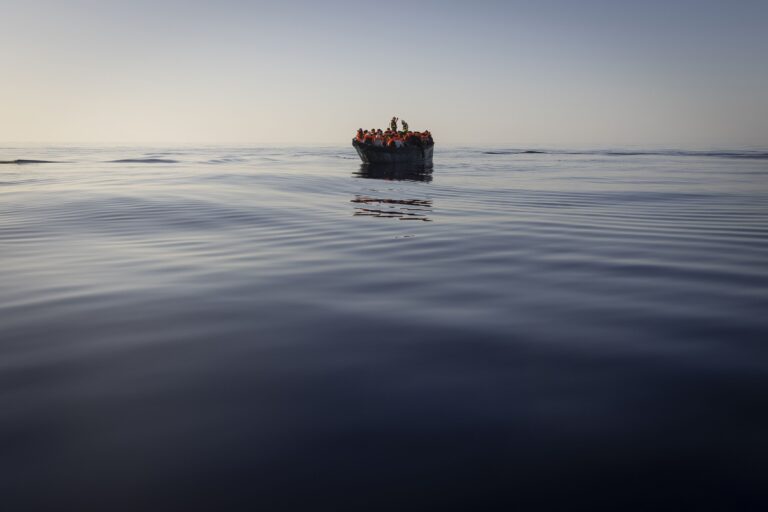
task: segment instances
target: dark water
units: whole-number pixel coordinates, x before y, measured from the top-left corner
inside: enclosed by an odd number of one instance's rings
[[[0,493],[6,510],[194,510],[692,509],[757,510],[768,494],[768,159],[765,152],[561,151],[534,153],[505,149],[438,149],[431,174],[362,169],[351,148],[299,149],[212,148],[165,150],[135,148],[27,148],[0,149],[0,191]]]

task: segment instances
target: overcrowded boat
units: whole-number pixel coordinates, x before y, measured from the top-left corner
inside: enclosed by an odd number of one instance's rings
[[[406,121],[400,121],[403,129],[398,129],[398,117],[393,117],[387,130],[376,129],[366,130],[359,128],[352,143],[364,163],[369,164],[408,164],[431,165],[433,155],[434,141],[429,130],[421,131],[411,131]]]

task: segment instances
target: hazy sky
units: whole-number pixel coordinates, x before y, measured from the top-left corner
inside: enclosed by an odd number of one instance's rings
[[[383,126],[393,114],[406,119],[414,129],[431,128],[438,143],[463,144],[578,146],[638,145],[691,146],[768,146],[768,1],[651,0],[632,2],[619,0],[453,1],[348,1],[128,0],[124,1],[2,0],[0,7],[0,142],[155,143],[235,144],[306,143],[347,144],[357,127]]]

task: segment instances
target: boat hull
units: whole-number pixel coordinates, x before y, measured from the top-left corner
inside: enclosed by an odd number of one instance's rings
[[[402,164],[415,164],[428,166],[432,166],[434,144],[419,146],[406,145],[399,148],[393,148],[361,143],[353,139],[352,143],[361,159],[365,164],[381,164],[385,165]]]

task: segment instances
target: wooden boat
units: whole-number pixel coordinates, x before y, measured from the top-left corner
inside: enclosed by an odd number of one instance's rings
[[[352,139],[352,143],[363,162],[367,164],[415,164],[427,166],[432,165],[434,143],[410,144],[405,144],[398,148],[394,147],[381,146],[360,142],[356,139]]]

